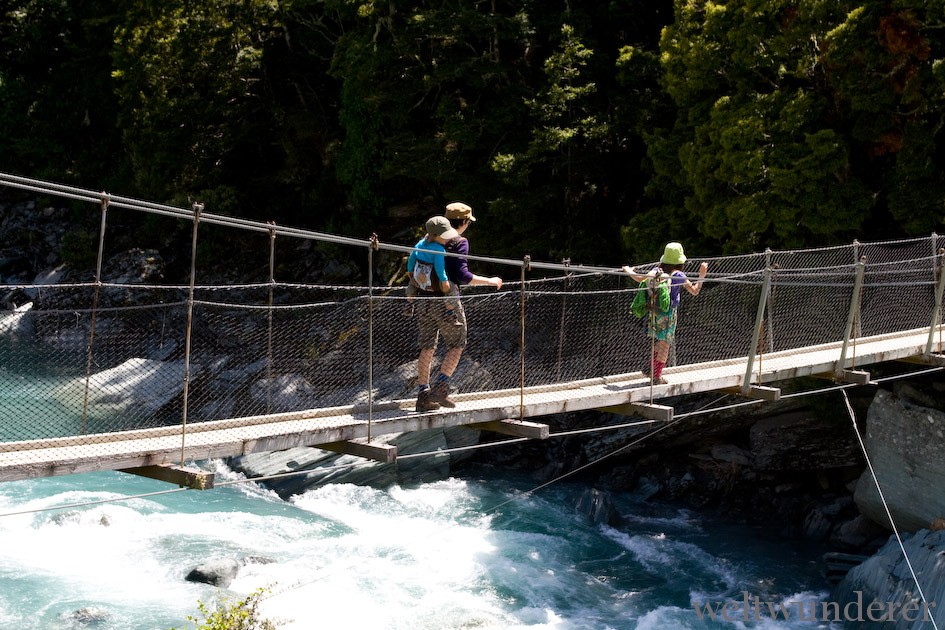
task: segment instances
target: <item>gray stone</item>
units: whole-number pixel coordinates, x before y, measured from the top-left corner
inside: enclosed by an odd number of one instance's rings
[[[759,420],[750,429],[750,446],[754,459],[755,468],[760,471],[810,470],[851,466],[859,463],[859,447],[851,433],[848,423],[828,423],[806,411],[784,413]]]
[[[0,336],[3,336],[15,339],[22,339],[31,337],[34,331],[34,327],[32,313],[33,302],[28,302],[18,306],[11,310],[4,310],[0,311]]]
[[[856,618],[858,610],[863,621],[855,627],[878,628],[893,630],[925,630],[932,627],[929,621],[922,621],[923,602],[920,598],[912,571],[917,575],[925,598],[932,605],[931,614],[940,628],[945,624],[945,607],[937,604],[945,600],[945,531],[932,532],[921,530],[914,534],[903,536],[903,546],[909,561],[907,562],[895,537],[891,535],[888,541],[877,553],[849,571],[832,592],[831,601],[839,603],[841,610],[849,610],[848,618]],[[887,612],[891,604],[898,611],[892,619],[876,622],[881,610]],[[868,616],[868,605],[877,602],[872,625]],[[902,615],[904,605],[915,606],[908,615]]]
[[[109,612],[105,609],[100,607],[88,606],[76,610],[69,613],[65,613],[60,616],[63,621],[70,622],[75,626],[88,627],[98,627],[102,626],[109,620],[110,616]]]
[[[88,392],[89,410],[91,414],[103,414],[124,413],[129,411],[155,413],[183,392],[184,361],[164,362],[141,358],[133,358],[116,367],[93,374],[88,380]],[[65,406],[81,408],[85,394],[86,378],[75,378],[65,383],[53,391],[53,397]],[[200,365],[190,364],[190,375],[193,379],[202,370]]]
[[[901,530],[913,531],[930,526],[934,519],[945,516],[945,494],[941,490],[945,485],[945,459],[941,456],[945,448],[945,413],[909,404],[880,389],[869,408],[864,439],[865,445],[896,526]],[[890,527],[889,520],[869,469],[866,469],[858,481],[854,497],[859,510],[875,522],[885,527]]]
[[[270,413],[275,413],[292,411],[320,406],[317,400],[317,393],[310,383],[302,376],[295,374],[282,374],[270,380],[263,378],[253,383],[250,392],[252,399],[259,404],[264,404],[268,402]]]
[[[576,507],[577,511],[587,516],[592,523],[596,525],[602,524],[615,525],[619,523],[620,519],[619,515],[614,505],[613,500],[610,494],[596,489],[591,488],[584,491],[578,500]]]
[[[267,481],[266,485],[285,499],[311,488],[329,483],[346,483],[382,488],[397,484],[406,485],[443,479],[449,476],[452,464],[467,457],[444,451],[477,443],[481,432],[461,427],[456,427],[450,430],[435,429],[398,434],[379,436],[371,443],[396,445],[399,456],[426,453],[423,457],[399,459],[393,463],[381,463],[350,455],[340,454],[313,447],[299,447],[276,452],[258,453],[230,458],[227,463],[232,469],[249,477],[267,476],[295,470],[306,473]]]
[[[223,588],[229,586],[235,578],[239,571],[241,564],[238,560],[231,558],[220,558],[205,562],[192,569],[185,577],[185,581],[204,583]]]
[[[810,512],[807,516],[804,523],[803,530],[806,537],[812,540],[821,541],[825,540],[829,534],[833,525],[831,519],[820,510],[816,509]]]
[[[749,466],[751,463],[751,453],[731,444],[717,444],[712,446],[711,451],[712,458],[718,461],[730,463],[742,466]]]
[[[864,515],[860,514],[855,517],[843,523],[835,529],[830,538],[831,544],[839,547],[851,549],[863,549],[872,541],[881,536],[885,537],[888,531]]]

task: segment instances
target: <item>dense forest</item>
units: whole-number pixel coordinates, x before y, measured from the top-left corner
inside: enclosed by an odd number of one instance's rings
[[[458,198],[477,208],[476,253],[615,265],[630,260],[654,260],[666,240],[684,240],[689,251],[727,253],[929,234],[945,225],[945,137],[945,0],[439,0],[5,0],[0,18],[0,171],[186,206],[199,199],[209,211],[363,238],[375,231],[383,241]]]

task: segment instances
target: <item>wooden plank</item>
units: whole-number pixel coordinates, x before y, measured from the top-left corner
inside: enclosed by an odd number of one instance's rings
[[[471,428],[499,433],[505,435],[535,439],[547,439],[550,433],[548,425],[519,420],[511,420],[506,420],[469,424]]]
[[[383,463],[395,463],[397,456],[397,446],[388,444],[373,444],[361,441],[341,441],[331,443],[315,445],[319,448],[338,453],[353,455],[376,461]]]
[[[169,465],[156,465],[119,469],[120,472],[128,473],[171,483],[183,487],[199,490],[206,490],[214,487],[215,473],[206,471],[196,468],[167,464]]]
[[[600,411],[628,416],[638,416],[659,421],[670,422],[673,420],[674,408],[670,406],[644,403],[627,403],[627,404],[598,408]]]

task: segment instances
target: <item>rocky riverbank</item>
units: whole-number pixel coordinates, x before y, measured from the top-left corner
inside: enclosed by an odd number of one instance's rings
[[[231,466],[249,475],[269,474],[288,469],[309,468],[309,474],[276,488],[284,497],[326,481],[391,484],[425,481],[439,476],[475,474],[477,467],[498,467],[528,472],[539,486],[564,475],[587,484],[588,490],[575,508],[597,522],[615,523],[609,493],[629,491],[656,502],[680,503],[700,512],[778,530],[786,540],[807,540],[821,543],[825,551],[824,578],[835,585],[830,601],[855,606],[859,597],[863,611],[870,602],[898,602],[898,611],[918,600],[917,592],[866,463],[844,401],[837,392],[689,417],[655,431],[652,425],[558,437],[553,434],[626,423],[628,418],[593,412],[547,417],[553,436],[547,440],[514,444],[417,460],[398,472],[398,465],[359,464],[339,471],[340,456],[313,449],[295,449],[282,455],[252,455],[232,460]],[[945,601],[945,539],[939,529],[945,527],[945,476],[940,457],[943,447],[945,385],[937,374],[894,381],[883,387],[860,387],[848,392],[856,420],[885,499],[929,602]],[[441,434],[413,435],[403,443],[409,453],[427,452],[439,442],[441,450],[474,440],[472,431],[456,428],[450,441]],[[728,402],[719,399],[693,398],[669,401],[680,414]],[[899,614],[895,628],[926,628],[919,616],[911,622]],[[480,443],[500,439],[484,432],[476,436]]]

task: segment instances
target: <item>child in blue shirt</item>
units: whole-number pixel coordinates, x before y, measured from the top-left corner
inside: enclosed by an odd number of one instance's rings
[[[416,245],[408,258],[407,269],[410,279],[406,292],[408,303],[408,314],[413,314],[413,301],[415,296],[421,293],[449,296],[443,300],[447,312],[447,318],[455,325],[462,325],[454,311],[457,298],[453,296],[445,267],[445,246],[451,239],[460,236],[445,216],[434,216],[427,221],[425,226],[427,233]]]

